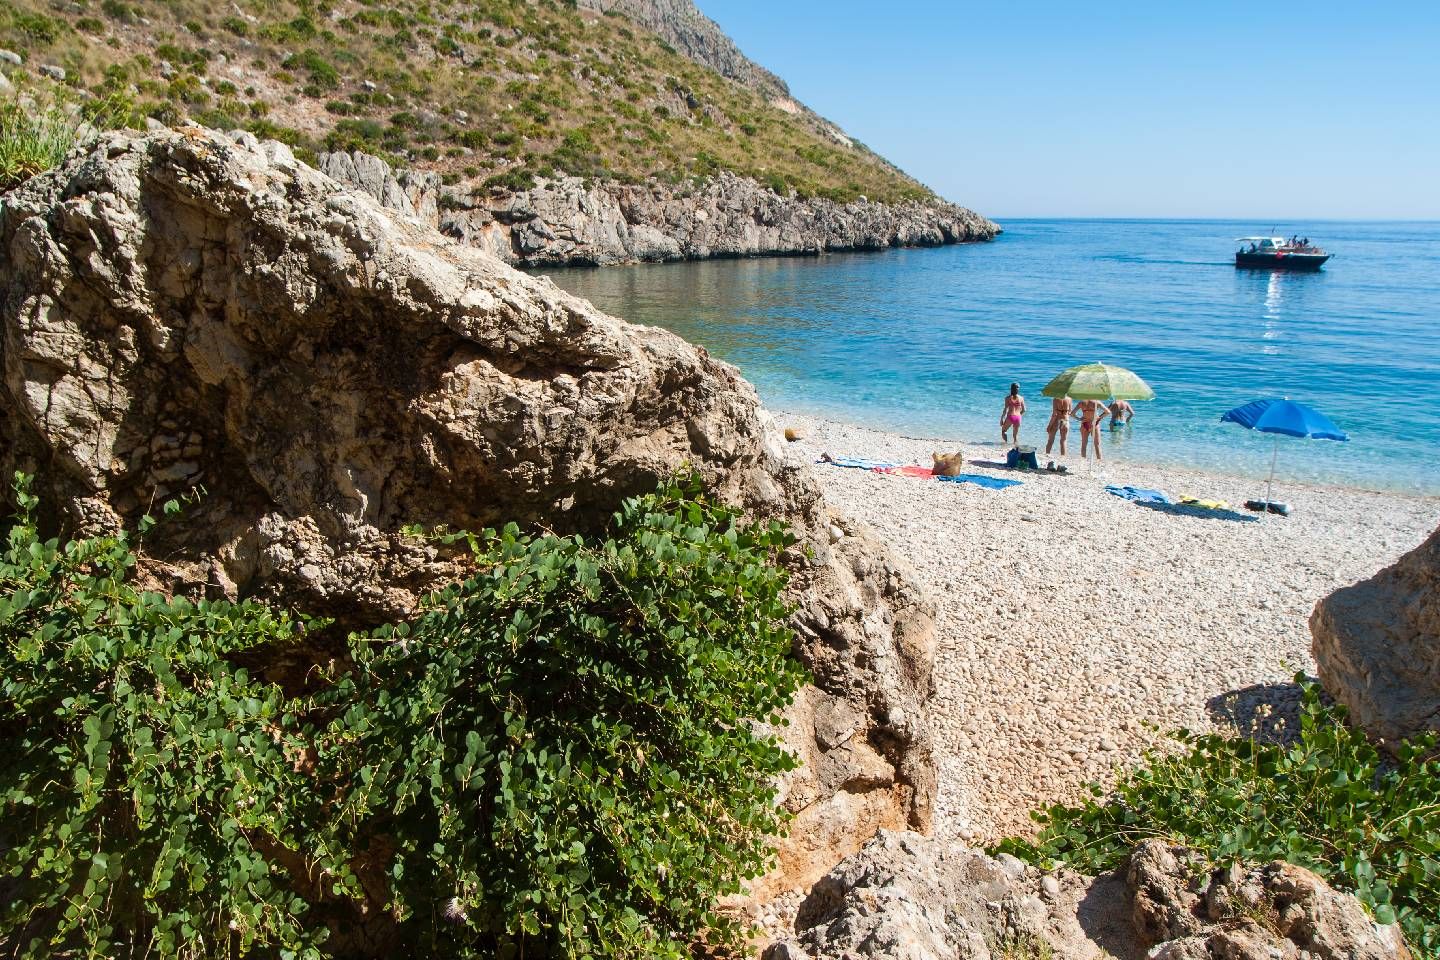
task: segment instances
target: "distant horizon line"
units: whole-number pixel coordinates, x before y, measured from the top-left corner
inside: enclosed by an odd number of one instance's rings
[[[1220,217],[1166,216],[1108,216],[1064,215],[1044,216],[1038,215],[1010,216],[982,213],[980,214],[993,221],[1054,221],[1059,220],[1113,222],[1182,222],[1215,223],[1240,222],[1280,224],[1349,223],[1440,224],[1440,218],[1337,217],[1282,218],[1274,217],[1248,217],[1242,216]]]

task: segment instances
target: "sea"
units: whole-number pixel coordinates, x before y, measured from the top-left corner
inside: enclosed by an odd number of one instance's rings
[[[998,444],[1000,411],[1010,383],[1018,382],[1029,407],[1020,442],[1044,447],[1049,404],[1041,388],[1068,366],[1096,361],[1128,367],[1154,387],[1155,400],[1137,404],[1133,426],[1105,437],[1107,458],[1197,468],[1218,474],[1265,476],[1276,455],[1276,478],[1440,495],[1440,223],[1426,222],[1015,219],[1001,221],[1005,233],[992,242],[928,249],[544,271],[560,286],[629,321],[667,328],[737,366],[773,410],[810,414],[913,436]],[[1278,438],[1220,422],[1223,412],[1257,398],[1283,396],[1316,407],[1349,433],[1349,442]],[[1236,236],[1303,235],[1335,256],[1316,274],[1235,269],[1232,259]]]

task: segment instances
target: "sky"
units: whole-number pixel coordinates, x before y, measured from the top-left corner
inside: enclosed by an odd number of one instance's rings
[[[879,3],[854,0],[697,0],[751,58],[784,78],[796,97],[944,196],[993,217],[1210,217],[1281,221],[1304,219],[1440,219],[1440,2],[1293,0],[1080,3],[952,0]]]

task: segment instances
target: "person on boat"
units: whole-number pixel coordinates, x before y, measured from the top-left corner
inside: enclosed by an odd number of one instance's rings
[[[1024,398],[1019,395],[1019,384],[1011,382],[1009,395],[1005,398],[1000,423],[1002,430],[1002,442],[1006,442],[1008,430],[1012,435],[1009,441],[1018,447],[1018,432],[1026,406]]]
[[[1076,404],[1072,417],[1081,420],[1081,452],[1082,458],[1086,457],[1088,441],[1093,440],[1096,461],[1101,459],[1101,446],[1098,428],[1101,421],[1109,415],[1109,411],[1101,400],[1086,399]]]
[[[1048,440],[1045,452],[1050,455],[1058,434],[1060,450],[1062,456],[1066,455],[1066,444],[1069,428],[1068,420],[1073,409],[1073,401],[1068,396],[1052,398],[1052,413],[1046,428]]]
[[[1118,430],[1127,425],[1133,420],[1134,409],[1125,399],[1112,399],[1108,406],[1111,421],[1109,426],[1112,431]]]

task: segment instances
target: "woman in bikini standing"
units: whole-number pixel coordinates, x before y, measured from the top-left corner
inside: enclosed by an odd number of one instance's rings
[[[1102,460],[1101,453],[1100,435],[1098,429],[1100,421],[1111,414],[1102,401],[1088,399],[1078,402],[1072,415],[1081,420],[1081,454],[1083,459],[1086,455],[1087,441],[1093,440],[1096,461]]]
[[[1052,413],[1046,429],[1048,440],[1045,453],[1049,455],[1055,443],[1057,432],[1059,436],[1060,452],[1062,456],[1066,455],[1066,444],[1069,428],[1068,421],[1073,408],[1073,401],[1068,397],[1058,397],[1052,399]]]
[[[1018,433],[1023,415],[1026,407],[1024,398],[1019,395],[1019,384],[1011,382],[1009,395],[1005,399],[1000,422],[1002,429],[1002,442],[1005,442],[1007,431],[1012,432],[1011,442],[1018,447]]]

